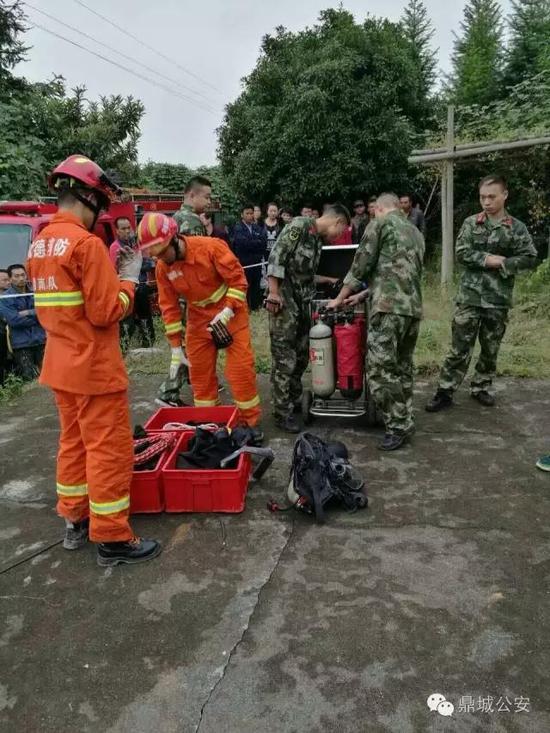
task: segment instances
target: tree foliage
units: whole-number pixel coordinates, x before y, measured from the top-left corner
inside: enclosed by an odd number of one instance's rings
[[[0,0],[0,93],[6,94],[10,90],[21,88],[23,84],[22,80],[16,79],[11,73],[16,64],[23,60],[28,49],[19,37],[26,30],[25,19],[20,0],[10,3]]]
[[[513,86],[520,83],[527,78],[546,70],[550,70],[550,0],[516,0],[512,4],[512,12],[509,23],[510,29],[510,40],[507,52],[506,65],[504,78],[506,85]]]
[[[54,165],[73,153],[81,153],[93,159],[126,185],[136,182],[140,173],[137,163],[140,122],[145,110],[142,103],[132,97],[125,98],[120,95],[102,96],[99,101],[87,100],[85,87],[78,87],[68,92],[63,77],[58,76],[45,83],[30,84],[13,76],[12,71],[15,64],[24,59],[27,50],[20,38],[25,29],[25,17],[20,2],[8,5],[0,0],[0,146],[0,196],[7,198],[33,197],[46,193],[46,174]]]
[[[230,176],[237,193],[263,202],[275,196],[283,196],[286,202],[296,204],[306,196],[320,199],[345,198],[357,191],[374,191],[403,185],[407,174],[406,160],[415,130],[423,128],[429,107],[422,69],[402,26],[388,21],[368,18],[363,25],[356,24],[351,14],[341,9],[324,11],[317,26],[294,34],[281,27],[263,39],[260,57],[254,70],[244,81],[244,88],[239,98],[228,106],[224,121],[219,130],[219,155],[223,171]]]
[[[98,101],[87,101],[84,87],[77,88],[68,93],[63,79],[58,77],[51,82],[32,85],[4,101],[0,96],[0,116],[3,122],[0,128],[0,189],[2,196],[12,198],[31,197],[46,193],[46,174],[59,162],[73,153],[81,153],[90,157],[105,169],[114,172],[116,178],[128,186],[138,181],[137,148],[140,121],[144,112],[143,103],[130,97],[124,98],[119,95],[103,97]]]
[[[502,92],[503,36],[504,29],[501,8],[496,0],[469,0],[465,7],[460,36],[455,33],[454,49],[452,57],[453,70],[449,82],[450,95],[455,104],[467,105],[476,104],[485,105],[499,98]]]
[[[409,0],[408,4],[403,11],[401,22],[405,35],[410,44],[411,50],[416,66],[420,69],[422,86],[421,92],[426,99],[429,95],[436,80],[437,53],[432,46],[432,41],[435,30],[423,0]]]
[[[192,175],[192,170],[183,164],[176,164],[150,161],[141,168],[141,183],[152,191],[156,191],[170,193],[182,193],[186,184]]]

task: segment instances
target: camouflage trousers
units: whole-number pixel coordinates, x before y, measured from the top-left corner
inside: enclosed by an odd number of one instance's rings
[[[453,393],[461,384],[468,370],[477,338],[479,338],[481,350],[471,382],[471,393],[475,394],[489,388],[495,375],[499,349],[506,330],[508,315],[508,309],[487,308],[458,304],[455,311],[452,324],[452,344],[441,370],[438,389]]]
[[[420,319],[391,313],[375,313],[369,320],[367,359],[368,382],[371,394],[383,415],[386,429],[388,433],[408,431],[414,427],[414,419],[412,402],[413,390],[413,356],[419,332]]]
[[[272,360],[271,379],[273,410],[274,416],[283,417],[292,409],[292,405],[300,399],[302,392],[302,377],[308,365],[309,352],[310,308],[309,302],[305,301],[300,302],[285,295],[285,306],[281,312],[276,315],[269,313],[269,326],[271,342],[271,354]]]

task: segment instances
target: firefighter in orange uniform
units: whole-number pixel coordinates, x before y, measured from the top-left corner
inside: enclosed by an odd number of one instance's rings
[[[57,511],[66,521],[65,548],[73,551],[89,540],[97,544],[97,560],[101,566],[142,562],[157,556],[161,550],[160,542],[134,537],[129,522],[129,493],[133,467],[133,444],[127,391],[128,379],[119,345],[119,321],[131,312],[142,259],[141,254],[127,250],[122,251],[118,277],[113,269],[106,246],[92,231],[100,213],[108,209],[110,200],[118,189],[106,176],[99,166],[85,156],[73,155],[55,168],[49,179],[50,188],[58,194],[58,211],[32,244],[29,251],[28,272],[34,286],[37,317],[48,335],[40,382],[52,388],[58,408],[61,430],[57,466]]]
[[[214,406],[219,404],[216,372],[217,348],[227,348],[226,374],[239,414],[240,424],[249,426],[253,431],[255,443],[260,443],[264,437],[257,427],[261,415],[260,400],[256,386],[255,362],[250,339],[249,316],[246,301],[247,280],[240,263],[223,241],[209,237],[179,235],[175,220],[159,213],[147,213],[138,227],[138,241],[145,256],[157,256],[156,276],[161,310],[167,336],[172,348],[170,378],[174,379],[182,364],[189,364],[195,406]],[[188,309],[186,343],[187,357],[182,347],[182,327],[179,297],[186,299]]]

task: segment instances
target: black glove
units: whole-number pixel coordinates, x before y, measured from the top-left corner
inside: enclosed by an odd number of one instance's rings
[[[233,342],[233,338],[226,325],[221,321],[212,322],[209,327],[215,345],[217,349],[228,348]]]

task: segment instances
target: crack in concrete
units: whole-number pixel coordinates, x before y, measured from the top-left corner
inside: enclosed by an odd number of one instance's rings
[[[7,573],[12,570],[32,560],[36,557],[43,554],[48,551],[57,546],[63,543],[63,539],[60,539],[24,558],[11,565],[6,567],[0,571],[0,575]]]
[[[201,708],[199,720],[195,728],[195,733],[200,733],[200,729],[203,722],[205,711],[216,690],[223,681],[232,659],[243,641],[249,629],[259,604],[264,589],[268,586],[279,567],[285,552],[293,536],[296,523],[292,522],[286,542],[281,550],[272,570],[267,579],[261,586],[258,591],[256,600],[241,635],[233,646],[228,655],[220,675],[210,690],[206,699]]]

